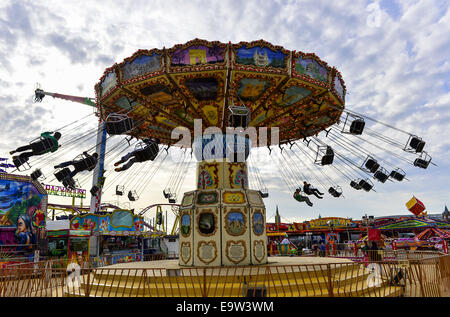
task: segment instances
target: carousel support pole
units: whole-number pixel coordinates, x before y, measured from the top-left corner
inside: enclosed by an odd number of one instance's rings
[[[96,152],[99,154],[98,163],[94,169],[92,186],[98,186],[99,180],[103,177],[104,169],[105,152],[106,144],[106,130],[104,121],[99,120],[97,135]],[[90,212],[92,213],[96,213],[100,211],[101,197],[101,186],[98,191],[96,196],[92,195],[91,197]]]

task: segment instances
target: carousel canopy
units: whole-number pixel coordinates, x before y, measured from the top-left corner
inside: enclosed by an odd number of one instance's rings
[[[202,119],[202,130],[208,127],[217,127],[225,131],[225,128],[233,125],[255,127],[279,127],[279,140],[281,144],[316,134],[337,122],[343,110],[346,90],[342,77],[338,71],[320,59],[315,54],[296,51],[290,51],[262,40],[252,42],[224,43],[195,39],[184,44],[180,44],[168,49],[139,50],[122,62],[114,65],[106,70],[96,86],[96,101],[99,112],[105,121],[110,115],[125,114],[134,121],[136,127],[129,134],[138,137],[158,137],[164,145],[174,143],[178,140],[171,140],[171,132],[175,127],[182,126],[194,133],[194,119]]]

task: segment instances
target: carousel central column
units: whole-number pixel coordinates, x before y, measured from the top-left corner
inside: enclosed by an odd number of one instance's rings
[[[179,265],[184,266],[222,266],[267,264],[267,248],[265,207],[259,191],[248,189],[248,171],[246,162],[228,162],[226,158],[211,160],[204,160],[197,163],[197,189],[184,194],[181,204],[180,213],[180,250]]]

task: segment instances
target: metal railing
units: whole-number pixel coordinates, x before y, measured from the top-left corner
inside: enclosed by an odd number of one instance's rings
[[[61,297],[70,296],[113,297],[134,297],[138,296],[159,297],[340,297],[359,297],[363,296],[376,297],[398,296],[419,297],[433,297],[450,296],[450,255],[440,255],[432,257],[410,260],[385,261],[365,263],[341,263],[267,266],[227,267],[209,267],[205,268],[181,267],[176,269],[158,268],[82,268],[70,265],[66,268],[56,268],[51,265],[39,265],[31,268],[4,268],[0,270],[0,297]]]

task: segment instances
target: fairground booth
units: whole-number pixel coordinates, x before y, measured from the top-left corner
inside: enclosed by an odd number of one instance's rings
[[[151,233],[143,233],[143,218],[136,215],[130,210],[116,210],[110,213],[106,213],[102,215],[89,213],[75,216],[70,220],[70,228],[73,230],[90,230],[92,234],[91,236],[90,253],[91,259],[100,266],[124,262],[132,262],[142,260],[144,249],[145,240],[151,237]]]
[[[27,176],[16,175],[4,173],[0,173],[0,252],[1,256],[0,261],[4,265],[10,262],[22,262],[31,260],[34,255],[34,251],[40,249],[40,244],[45,242],[45,217],[47,210],[47,196],[45,191],[41,184]]]
[[[71,260],[76,259],[78,263],[87,262],[90,256],[89,252],[90,250],[89,246],[91,234],[91,230],[58,229],[60,230],[51,230],[47,231],[47,237],[48,241],[47,248],[47,254],[49,258],[54,258]]]

